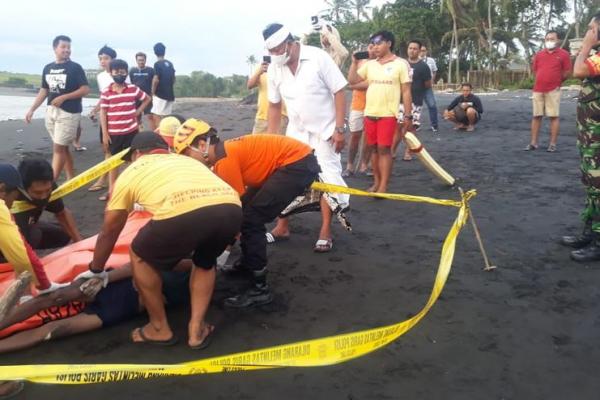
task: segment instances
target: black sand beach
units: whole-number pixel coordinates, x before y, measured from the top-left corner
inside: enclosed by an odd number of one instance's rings
[[[528,90],[481,97],[486,111],[475,133],[456,133],[443,121],[438,136],[428,131],[428,121],[418,135],[433,157],[467,189],[478,189],[472,206],[491,260],[499,268],[492,272],[482,272],[483,261],[469,225],[461,233],[451,275],[438,303],[421,323],[387,348],[344,364],[324,368],[286,369],[70,387],[28,384],[20,399],[191,398],[230,399],[593,399],[600,391],[597,369],[600,362],[599,264],[582,265],[569,260],[569,251],[556,243],[560,235],[580,230],[579,214],[584,200],[575,145],[575,92],[563,92],[561,127],[557,153],[547,153],[548,127],[544,122],[540,150],[528,153],[521,150],[528,143],[531,106]],[[128,332],[146,321],[145,316],[113,328],[45,344],[30,350],[0,356],[0,364],[77,363],[176,363],[384,325],[406,319],[421,309],[429,294],[439,260],[441,244],[457,212],[454,208],[352,197],[350,217],[355,231],[347,234],[336,222],[333,253],[318,256],[311,251],[318,234],[318,214],[304,214],[293,219],[293,240],[269,247],[272,284],[277,297],[272,305],[238,313],[221,307],[221,301],[240,283],[220,277],[208,318],[218,328],[213,342],[207,350],[195,353],[182,343],[170,349],[131,345]],[[255,108],[228,101],[179,103],[175,110],[183,115],[203,118],[217,127],[223,137],[233,137],[251,131]],[[0,160],[16,163],[21,155],[37,154],[50,159],[50,141],[40,119],[29,126],[18,120],[0,123]],[[396,163],[390,192],[458,199],[457,190],[444,187],[416,160]],[[81,190],[65,198],[85,236],[96,234],[101,225],[104,204],[96,200],[98,194]],[[97,128],[86,118],[82,142],[90,150],[74,154],[78,172],[101,160]],[[172,326],[180,338],[186,338],[187,308],[170,312]],[[369,186],[367,178],[349,178],[348,185],[363,189]],[[450,103],[452,95],[437,95],[439,107]]]

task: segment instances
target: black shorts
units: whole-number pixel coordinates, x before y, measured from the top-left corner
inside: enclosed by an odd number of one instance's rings
[[[125,149],[129,148],[134,137],[139,131],[137,131],[123,135],[110,135],[111,143],[109,144],[109,148],[111,155],[114,155]]]
[[[171,270],[179,261],[192,255],[192,260],[195,266],[210,270],[216,263],[216,259],[233,240],[240,230],[242,219],[242,208],[231,203],[204,207],[166,220],[150,220],[138,233],[131,243],[132,250],[145,261],[158,270]]]
[[[101,319],[103,327],[111,326],[130,319],[134,317],[140,313],[139,296],[133,285],[133,280],[130,278],[111,283],[97,294],[94,301],[87,304],[83,312],[87,314],[95,314]]]

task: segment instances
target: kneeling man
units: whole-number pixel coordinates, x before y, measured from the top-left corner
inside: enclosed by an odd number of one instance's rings
[[[473,133],[475,124],[481,119],[481,115],[483,112],[483,107],[480,98],[472,93],[472,85],[469,83],[462,83],[462,94],[454,99],[444,112],[444,118],[451,121],[455,124],[455,130],[465,130]]]
[[[303,194],[317,178],[320,170],[317,160],[309,146],[295,139],[280,135],[258,134],[244,136],[221,142],[214,129],[203,121],[191,119],[185,122],[177,132],[174,141],[174,147],[177,153],[186,155],[213,167],[216,174],[235,189],[241,196],[243,208],[243,218],[241,232],[242,259],[233,266],[237,269],[251,271],[253,278],[253,286],[244,293],[224,300],[226,306],[239,308],[271,303],[272,295],[266,281],[267,267],[267,241],[265,224],[272,221],[298,196]]]
[[[159,271],[172,270],[178,262],[193,253],[192,259],[194,266],[190,277],[191,313],[188,344],[193,348],[203,348],[214,327],[206,323],[204,319],[214,288],[216,259],[234,239],[239,232],[242,219],[242,211],[238,194],[201,163],[193,159],[168,153],[168,145],[154,132],[141,132],[134,137],[127,158],[134,162],[117,178],[113,193],[106,209],[104,221],[89,269],[78,277],[90,278],[103,275],[105,264],[136,202],[153,215],[153,218],[138,232],[131,244],[130,252],[134,281],[149,314],[150,323],[131,332],[133,343],[146,342],[165,345],[174,344],[176,339],[168,323],[162,296],[162,282]]]

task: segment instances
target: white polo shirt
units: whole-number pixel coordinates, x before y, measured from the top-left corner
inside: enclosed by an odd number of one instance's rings
[[[433,58],[429,57],[426,57],[425,60],[424,60],[429,67],[432,73],[436,73],[438,70],[436,62]]]
[[[335,131],[335,113],[334,94],[346,86],[347,82],[342,73],[329,55],[321,49],[311,46],[300,45],[299,61],[296,75],[292,74],[288,66],[280,67],[270,63],[268,70],[268,100],[272,103],[280,103],[283,98],[287,108],[289,122],[287,130],[298,130],[312,135],[317,134],[324,140],[328,140]]]

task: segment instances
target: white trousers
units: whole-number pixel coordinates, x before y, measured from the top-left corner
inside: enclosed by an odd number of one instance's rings
[[[347,185],[342,177],[342,171],[341,154],[335,152],[332,142],[328,140],[323,140],[319,134],[306,132],[293,126],[290,121],[285,135],[303,142],[307,144],[313,148],[318,162],[321,169],[319,176],[322,182],[347,187]],[[342,194],[330,193],[331,197],[335,198],[340,206],[344,209],[349,206],[349,202],[350,196],[346,194]]]

